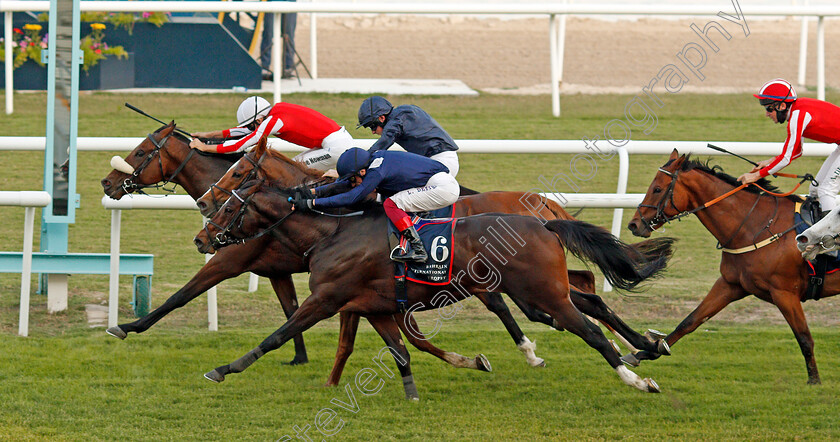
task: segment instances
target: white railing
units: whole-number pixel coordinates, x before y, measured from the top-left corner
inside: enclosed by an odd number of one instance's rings
[[[80,1],[81,11],[132,12],[222,12],[311,13],[311,32],[313,72],[317,72],[315,13],[433,14],[498,15],[545,15],[549,17],[550,66],[551,74],[553,115],[560,116],[559,82],[562,77],[562,56],[565,38],[564,18],[568,15],[630,15],[653,16],[717,16],[721,13],[729,14],[732,18],[741,17],[742,11],[733,0],[733,11],[720,11],[720,5],[645,5],[610,4],[595,5],[558,3],[554,4],[502,3],[498,4],[476,3],[449,4],[433,3],[389,3],[381,2],[359,3],[251,2],[206,1]],[[840,16],[840,6],[751,6],[747,12],[749,16],[784,16],[817,17],[817,90],[819,99],[825,99],[825,61],[824,18]],[[6,14],[6,53],[12,54],[11,13],[17,11],[49,11],[49,2],[40,0],[4,0],[0,5],[0,10]],[[6,113],[13,113],[11,62],[6,61]],[[280,60],[281,40],[280,20],[274,20],[273,60]],[[280,81],[274,81],[274,102],[281,102]],[[804,82],[804,65],[800,64],[800,71]],[[801,43],[800,50],[804,52],[807,46]],[[807,32],[803,32],[801,38],[807,38]],[[805,55],[800,54],[801,61]]]
[[[33,247],[35,209],[47,206],[51,201],[49,193],[42,191],[0,191],[0,206],[19,206],[25,208],[24,232],[22,259],[21,286],[19,314],[19,336],[28,336],[29,320],[30,294]]]

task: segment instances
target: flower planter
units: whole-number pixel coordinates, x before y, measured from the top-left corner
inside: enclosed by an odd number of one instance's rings
[[[111,57],[101,61],[86,72],[80,68],[79,90],[96,90],[130,88],[135,87],[134,74],[134,57],[130,52],[127,59],[119,59]],[[21,67],[14,69],[14,90],[47,90],[47,66],[41,66],[29,59]],[[0,89],[5,89],[5,71],[3,68],[0,72]]]

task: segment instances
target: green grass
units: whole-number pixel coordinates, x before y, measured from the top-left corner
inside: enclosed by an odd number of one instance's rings
[[[493,362],[494,374],[455,370],[415,350],[412,364],[422,399],[419,404],[403,402],[400,382],[390,379],[379,395],[358,397],[360,412],[338,414],[347,424],[336,437],[351,439],[394,438],[578,439],[627,438],[660,439],[837,439],[836,387],[839,375],[833,363],[840,354],[836,299],[804,304],[814,333],[824,386],[807,388],[804,363],[790,331],[776,308],[750,297],[734,304],[675,347],[673,356],[643,366],[637,373],[657,379],[665,394],[649,397],[622,385],[596,353],[570,334],[556,334],[515,315],[550,365],[544,370],[529,369],[499,323],[476,301],[470,300],[455,320],[448,322],[433,343],[469,356],[483,351]],[[277,365],[292,356],[291,344],[268,355],[247,371],[217,386],[202,379],[200,374],[243,355],[283,322],[282,313],[265,279],[256,293],[248,293],[246,276],[223,282],[219,289],[220,333],[206,332],[206,296],[168,316],[148,332],[120,342],[86,326],[84,305],[107,301],[108,276],[72,275],[68,311],[47,315],[45,296],[33,295],[29,338],[16,338],[20,274],[1,274],[0,283],[0,391],[0,439],[101,440],[126,439],[277,439],[308,423],[343,390],[321,388],[332,363],[338,321],[328,320],[306,333],[311,364],[299,368]],[[394,104],[415,103],[427,109],[457,139],[575,139],[598,136],[608,121],[621,117],[631,95],[563,96],[563,118],[552,118],[546,97],[482,95],[478,97],[391,97]],[[702,299],[718,275],[719,252],[712,237],[693,217],[666,227],[663,234],[680,238],[669,272],[637,296],[604,295],[605,302],[637,328],[672,329]],[[154,115],[194,131],[229,127],[242,95],[82,94],[79,136],[143,136],[159,125],[122,107],[126,100]],[[783,141],[784,127],[770,124],[750,95],[684,95],[663,96],[656,129],[649,135],[633,132],[633,139],[684,140]],[[123,213],[122,253],[154,253],[153,306],[157,306],[184,284],[204,263],[190,242],[202,224],[197,213],[181,211],[137,211]],[[500,155],[461,154],[460,183],[481,190],[528,190],[561,172],[568,174],[571,155]],[[108,252],[110,213],[101,207],[99,182],[110,170],[109,157],[126,152],[80,152],[78,160],[80,207],[70,231],[70,252]],[[35,152],[0,152],[0,190],[34,190],[42,187],[43,154]],[[44,136],[45,93],[16,94],[14,115],[3,115],[0,136]],[[361,95],[284,95],[284,99],[315,108],[348,127],[357,138],[371,137],[366,131],[352,129]],[[0,250],[21,250],[23,209],[0,207]],[[365,324],[342,387],[361,369],[369,366],[382,341]],[[629,192],[644,192],[665,156],[632,156]],[[581,192],[615,192],[618,160],[598,161],[594,178],[577,182]],[[121,278],[121,322],[131,319],[129,276]],[[582,220],[609,226],[613,211],[592,209],[578,214]],[[801,157],[788,170],[794,173],[815,172],[822,159]],[[750,167],[735,158],[714,157],[730,174],[737,175]],[[306,274],[294,277],[301,300],[308,294]],[[428,329],[436,316],[434,312],[420,315],[421,327]],[[776,183],[785,190],[795,183],[782,179]]]

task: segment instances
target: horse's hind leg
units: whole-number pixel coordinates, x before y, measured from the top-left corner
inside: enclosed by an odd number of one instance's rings
[[[805,359],[808,376],[808,384],[820,384],[821,382],[814,354],[814,344],[799,297],[796,293],[773,291],[771,295],[774,303],[783,315],[791,328],[800,347],[802,354]]]
[[[382,358],[385,352],[389,351],[394,358],[398,369],[402,377],[406,398],[410,400],[419,400],[419,396],[414,381],[410,366],[410,357],[408,352],[402,342],[399,329],[393,316],[376,316],[368,317],[367,319],[380,335],[388,346],[382,349],[374,360],[385,373],[392,378],[392,374],[382,362]]]
[[[643,391],[658,393],[660,388],[651,378],[642,379],[623,365],[619,357],[598,326],[587,320],[579,310],[573,305],[569,299],[565,298],[560,300],[559,304],[553,309],[546,309],[564,328],[580,337],[589,345],[600,353],[617,373],[624,383]]]
[[[325,386],[333,386],[338,385],[345,365],[354,348],[354,343],[358,327],[360,317],[357,313],[341,312],[339,316],[340,320],[339,342],[333,367]]]
[[[536,345],[525,336],[511,314],[509,309],[499,293],[482,293],[474,295],[481,300],[490,311],[497,315],[504,325],[517,346],[525,355],[528,362],[532,367],[545,367],[545,361],[535,355],[535,351]],[[522,311],[533,321],[529,314],[534,315],[542,314],[547,317],[549,316],[541,312],[536,312],[532,309]]]
[[[287,319],[291,317],[298,307],[297,299],[294,285],[290,274],[281,277],[270,278],[271,284],[279,301]],[[306,364],[308,359],[302,334],[294,337],[295,355],[293,359],[286,364],[293,365]]]
[[[428,340],[424,338],[412,314],[395,314],[394,319],[406,338],[415,348],[428,353],[448,363],[456,368],[469,368],[487,372],[493,371],[489,361],[483,354],[479,354],[473,359],[466,357],[454,352],[445,351],[435,346]]]

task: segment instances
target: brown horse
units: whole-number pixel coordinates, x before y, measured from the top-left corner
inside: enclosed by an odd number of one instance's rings
[[[627,226],[635,236],[649,237],[652,231],[669,221],[693,213],[717,240],[723,251],[720,266],[721,275],[699,306],[684,319],[666,338],[667,344],[672,345],[733,302],[752,294],[761,299],[776,305],[790,326],[805,358],[809,384],[821,383],[813,351],[814,345],[801,304],[805,299],[805,290],[808,284],[808,267],[796,247],[793,215],[795,203],[801,199],[795,196],[783,197],[772,196],[754,186],[750,186],[713,204],[709,203],[733,190],[741,184],[734,178],[680,154],[674,149],[669,159],[658,171],[634,217]],[[833,273],[826,278],[822,296],[831,296],[840,292],[840,273]],[[643,351],[635,355],[639,359],[656,359],[659,354]],[[772,192],[775,188],[765,180],[760,180],[757,185]],[[625,356],[625,361],[637,363],[634,358]]]
[[[267,147],[263,141],[235,165],[196,202],[204,216],[211,217],[235,190],[251,179],[263,179],[289,187],[297,184],[322,182],[322,172],[310,169]],[[544,221],[556,219],[575,220],[562,207],[550,200],[543,199],[536,195],[519,192],[486,192],[461,198],[455,205],[454,217],[462,217],[484,213],[502,213],[532,216]],[[648,338],[641,335],[624,323],[594,292],[594,275],[588,271],[568,270],[572,289],[571,298],[576,307],[584,313],[599,320],[631,349],[643,349],[666,354],[670,353],[667,345],[658,337]],[[533,354],[533,344],[522,332],[499,294],[480,294],[476,295],[503,323],[516,344],[524,352],[532,366],[542,365],[543,361]],[[337,385],[343,367],[351,353],[359,318],[351,313],[342,312],[340,339],[334,367],[326,385]],[[653,258],[670,253],[671,239],[663,239],[651,242],[645,241],[632,246],[649,258]],[[513,299],[529,320],[544,323],[555,328],[560,328],[550,316],[542,312],[532,310],[525,304]]]
[[[402,376],[407,398],[417,399],[407,351],[401,341],[398,328],[386,319],[399,311],[393,297],[395,283],[385,231],[386,219],[381,208],[374,208],[357,217],[340,218],[295,212],[287,201],[292,193],[287,189],[276,189],[263,185],[264,180],[252,180],[230,198],[194,240],[200,252],[207,252],[223,245],[227,238],[246,240],[259,235],[272,236],[286,243],[300,255],[307,254],[310,265],[310,295],[290,319],[256,348],[233,363],[219,367],[204,376],[219,383],[229,374],[241,372],[266,353],[280,347],[293,336],[340,311],[356,313],[384,326],[378,330],[396,359]],[[544,224],[532,216],[489,214],[457,219],[452,246],[452,283],[445,286],[408,285],[407,296],[409,304],[422,310],[437,304],[431,300],[443,296],[448,305],[478,293],[503,292],[534,310],[547,312],[558,325],[580,337],[603,356],[626,384],[643,391],[658,392],[658,386],[650,379],[642,379],[625,367],[599,328],[584,317],[570,301],[564,249],[595,263],[617,288],[628,290],[664,269],[667,257],[648,262],[637,251],[618,240],[602,228],[578,221],[553,220]],[[501,256],[479,239],[495,229],[504,230],[511,244],[519,245],[520,250],[511,249]]]

